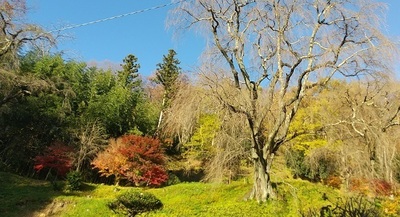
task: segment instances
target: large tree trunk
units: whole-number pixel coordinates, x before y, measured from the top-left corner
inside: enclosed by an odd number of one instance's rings
[[[270,175],[270,169],[272,164],[273,154],[268,154],[271,156],[257,156],[259,157],[253,159],[254,167],[254,180],[253,187],[248,199],[255,199],[259,202],[265,202],[267,199],[272,198],[272,199],[276,198],[276,195],[274,189],[273,189],[271,180]]]

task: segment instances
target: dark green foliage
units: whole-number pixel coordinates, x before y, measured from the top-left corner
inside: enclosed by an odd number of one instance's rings
[[[161,84],[164,90],[163,94],[161,110],[159,114],[159,118],[156,131],[156,135],[161,132],[157,132],[161,129],[161,124],[163,123],[164,115],[165,110],[170,107],[170,105],[176,94],[178,89],[178,79],[180,74],[181,68],[179,67],[180,61],[175,58],[176,52],[171,49],[167,56],[163,55],[163,62],[157,65],[156,78],[153,79],[154,83]]]
[[[140,64],[137,63],[138,60],[136,56],[129,54],[123,59],[124,64],[121,65],[123,69],[123,70],[118,72],[118,80],[121,84],[121,85],[126,87],[128,86],[131,88],[136,88],[141,86],[141,80],[138,73],[140,68]]]
[[[180,62],[176,57],[176,53],[174,50],[170,49],[167,56],[163,55],[163,62],[159,64],[157,64],[157,69],[155,82],[162,85],[164,88],[165,93],[164,98],[164,102],[163,107],[166,108],[168,107],[171,100],[174,96],[176,92],[177,88],[177,81],[179,77],[181,69],[179,66]]]
[[[291,169],[293,174],[295,178],[299,177],[304,179],[308,177],[310,173],[310,169],[306,164],[305,159],[305,155],[304,151],[300,150],[296,150],[292,148],[290,150],[289,148],[285,154],[286,165]]]
[[[157,107],[148,100],[144,98],[139,98],[139,99],[133,113],[135,126],[134,130],[130,130],[129,134],[142,135],[153,135],[156,130],[158,118],[159,110]]]
[[[331,204],[322,207],[318,209],[311,209],[306,212],[301,213],[301,216],[306,217],[376,217],[383,216],[379,210],[379,205],[376,201],[372,201],[368,200],[365,196],[359,194],[359,196],[344,198],[339,198],[336,203],[331,202]],[[329,201],[327,197],[325,199]]]
[[[72,171],[68,173],[66,178],[67,180],[67,189],[70,190],[80,190],[81,186],[82,186],[82,182],[83,182],[81,173],[76,171]]]
[[[87,78],[89,85],[87,88],[88,95],[84,97],[84,101],[78,103],[79,110],[81,111],[84,122],[100,122],[105,129],[107,134],[113,137],[118,137],[134,129],[136,124],[136,118],[134,115],[134,111],[143,97],[141,86],[141,80],[138,73],[140,66],[137,62],[137,58],[133,55],[129,55],[124,59],[124,63],[122,66],[123,70],[117,72],[117,75],[110,71],[106,71],[91,69],[91,72]]]
[[[142,90],[140,77],[138,73],[139,65],[135,56],[129,54],[124,60],[123,69],[117,73],[95,68],[88,68],[85,63],[72,60],[66,62],[61,54],[45,55],[33,50],[20,57],[21,67],[19,73],[10,72],[6,74],[0,73],[0,87],[8,87],[0,90],[0,160],[4,169],[26,175],[34,174],[32,160],[56,140],[72,147],[79,147],[82,133],[78,131],[92,123],[96,123],[100,129],[105,129],[101,136],[108,136],[117,137],[137,129],[143,134],[151,134],[155,131],[157,114],[149,114],[148,102]],[[84,168],[78,168],[84,173],[91,170],[90,164],[86,163]],[[22,87],[26,94],[15,95]],[[8,100],[8,93],[12,93],[13,98]],[[20,81],[14,84],[10,81]],[[2,99],[6,99],[3,104]]]
[[[171,172],[169,172],[168,175],[168,179],[165,185],[167,186],[174,185],[181,183],[181,182],[178,176]]]
[[[300,150],[292,148],[289,148],[285,155],[286,165],[293,171],[294,177],[298,177],[304,179],[315,181],[325,180],[330,177],[336,175],[337,171],[339,168],[337,154],[325,148],[320,148],[314,151],[310,154],[306,155],[304,150]]]
[[[53,180],[52,182],[51,180],[51,183],[53,190],[57,192],[61,192],[64,188],[65,187],[64,182],[60,181]]]
[[[160,209],[162,209],[163,205],[161,201],[154,196],[153,194],[145,192],[130,191],[118,196],[116,200],[108,204],[109,208],[118,213],[122,213],[132,217],[137,215],[143,213]]]

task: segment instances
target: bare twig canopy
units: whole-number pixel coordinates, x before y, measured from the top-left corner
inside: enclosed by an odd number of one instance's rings
[[[250,197],[263,201],[270,197],[274,197],[270,181],[270,173],[271,163],[275,153],[287,139],[290,124],[308,90],[315,88],[323,88],[333,77],[355,77],[366,76],[389,71],[390,56],[396,46],[381,32],[382,22],[381,18],[384,12],[385,5],[368,0],[214,0],[188,0],[180,3],[174,11],[170,24],[180,29],[199,29],[209,41],[209,49],[206,53],[204,64],[207,69],[202,71],[213,74],[218,78],[228,75],[232,79],[230,85],[237,90],[233,95],[225,94],[226,84],[219,79],[210,79],[210,87],[214,89],[215,97],[226,109],[246,117],[252,140],[252,154],[255,167],[254,186]]]

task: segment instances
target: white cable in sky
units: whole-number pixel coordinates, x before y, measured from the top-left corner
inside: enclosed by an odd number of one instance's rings
[[[176,4],[177,4],[182,2],[186,0],[180,0],[182,1],[172,2],[167,4],[155,6],[150,8],[140,10],[127,13],[114,16],[97,20],[84,23],[80,24],[72,25],[68,26],[58,29],[49,31],[48,33],[58,32],[67,30],[77,28],[94,24],[111,20],[121,18],[123,17],[132,15],[149,11],[158,9]]]

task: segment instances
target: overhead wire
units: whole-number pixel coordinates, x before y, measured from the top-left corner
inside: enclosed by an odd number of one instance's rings
[[[127,13],[114,16],[96,20],[84,23],[73,25],[68,26],[58,29],[49,31],[46,33],[51,33],[63,31],[82,27],[95,24],[98,23],[105,22],[111,20],[120,18],[133,15],[150,11],[155,10],[173,5],[178,4],[187,0],[180,0],[182,1],[178,1],[165,4],[152,7]]]
[[[150,11],[155,10],[173,5],[178,4],[187,0],[181,0],[179,1],[173,2],[156,6],[144,9],[131,12],[118,15],[101,19],[96,20],[84,23],[73,25],[71,25],[57,29],[45,32],[40,35],[55,33],[53,32],[59,32],[72,29],[78,28],[103,22],[120,18],[133,15]],[[4,41],[0,41],[0,43],[7,43],[8,41],[6,40]]]

